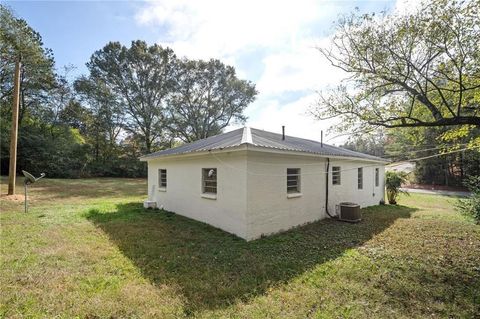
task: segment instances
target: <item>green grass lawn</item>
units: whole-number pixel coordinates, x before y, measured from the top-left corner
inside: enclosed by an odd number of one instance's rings
[[[456,198],[418,194],[400,198],[400,206],[381,206],[364,209],[364,221],[356,225],[325,220],[270,237],[247,242],[212,227],[174,214],[142,209],[142,202],[147,191],[146,181],[135,179],[105,179],[59,180],[45,179],[31,187],[31,206],[28,214],[23,214],[23,202],[1,198],[1,216],[0,317],[13,318],[73,318],[167,318],[171,317],[296,318],[480,318],[480,228],[454,211],[452,205]],[[2,178],[2,194],[6,192],[6,181]]]

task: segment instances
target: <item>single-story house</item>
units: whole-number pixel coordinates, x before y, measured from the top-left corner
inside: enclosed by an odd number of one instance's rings
[[[377,205],[384,199],[384,176],[386,160],[381,158],[344,149],[315,141],[245,127],[236,130],[144,156],[140,160],[148,162],[148,199],[146,203],[217,227],[247,240],[251,240],[307,223],[326,218],[328,214],[335,215],[340,202],[357,202],[361,207]]]

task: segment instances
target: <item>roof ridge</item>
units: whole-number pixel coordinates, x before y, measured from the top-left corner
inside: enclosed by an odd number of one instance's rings
[[[243,129],[243,133],[242,138],[240,144],[245,144],[243,143],[249,144],[253,144],[252,135],[251,136],[251,131],[250,127],[246,126]]]

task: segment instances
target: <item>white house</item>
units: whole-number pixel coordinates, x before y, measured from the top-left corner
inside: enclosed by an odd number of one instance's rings
[[[337,204],[345,201],[357,203],[363,207],[380,204],[384,197],[384,174],[386,161],[380,158],[332,146],[315,141],[293,137],[246,127],[173,148],[143,156],[140,160],[148,162],[148,203],[154,203],[158,207],[215,226],[247,240],[254,239],[327,217],[326,206],[330,215],[335,215]]]

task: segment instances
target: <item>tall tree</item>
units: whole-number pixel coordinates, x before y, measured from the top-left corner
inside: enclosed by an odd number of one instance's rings
[[[104,164],[110,166],[115,157],[119,155],[117,151],[118,149],[119,136],[125,123],[125,112],[119,99],[103,82],[83,76],[76,80],[74,84],[75,90],[80,101],[87,105],[88,109],[88,116],[86,119],[86,127],[85,134],[93,148],[94,161],[96,165]]]
[[[477,93],[480,89],[480,2],[476,0],[468,1],[432,0],[425,2],[414,12],[406,14],[391,14],[380,17],[370,14],[361,15],[355,14],[340,20],[330,48],[320,48],[320,52],[336,67],[348,73],[349,77],[346,81],[328,94],[322,94],[317,107],[313,110],[316,117],[324,119],[338,116],[342,118],[340,129],[362,126],[407,127],[463,125],[468,124],[480,126],[480,97]]]
[[[125,117],[124,110],[120,101],[106,85],[100,81],[82,76],[74,82],[74,87],[81,100],[89,106],[89,109],[95,119],[95,125],[100,131],[104,133],[106,139],[111,146],[114,146],[125,122]]]
[[[39,34],[29,27],[24,20],[16,18],[10,10],[4,6],[0,4],[0,89],[0,110],[2,117],[11,112],[12,118],[8,126],[11,127],[10,142],[10,148],[8,152],[9,160],[9,176],[8,195],[15,195],[15,181],[17,170],[17,153],[18,127],[25,112],[27,104],[25,96],[32,97],[36,93],[41,91],[42,87],[37,87],[40,83],[43,85],[53,82],[53,60],[48,51],[44,49]],[[46,81],[45,82],[39,81],[39,77]],[[38,70],[44,73],[38,73]],[[21,108],[19,113],[19,104]]]
[[[254,86],[251,82],[238,79],[233,67],[225,65],[218,60],[203,61],[199,60],[193,61],[185,59],[178,64],[179,68],[176,87],[169,99],[169,105],[167,109],[169,127],[173,134],[185,142],[189,142],[218,134],[233,121],[243,123],[247,119],[243,114],[245,109],[254,99],[257,93]]]
[[[55,85],[56,80],[55,76],[53,55],[51,50],[44,48],[40,34],[31,28],[25,20],[15,17],[7,7],[0,4],[0,106],[2,118],[10,114],[13,89],[13,77],[16,58],[20,57],[22,62],[22,66],[20,74],[20,107],[19,122],[21,123],[26,113],[31,112],[38,112],[42,109],[42,105],[48,98],[48,93]]]
[[[129,49],[118,42],[110,42],[102,49],[95,52],[91,57],[87,65],[92,80],[105,86],[114,93],[124,108],[126,116],[124,128],[131,133],[140,136],[144,143],[145,152],[150,152],[155,144],[161,143],[166,131],[164,110],[166,96],[170,93],[175,79],[174,72],[175,55],[171,49],[155,45],[149,46],[143,41],[133,41]]]

